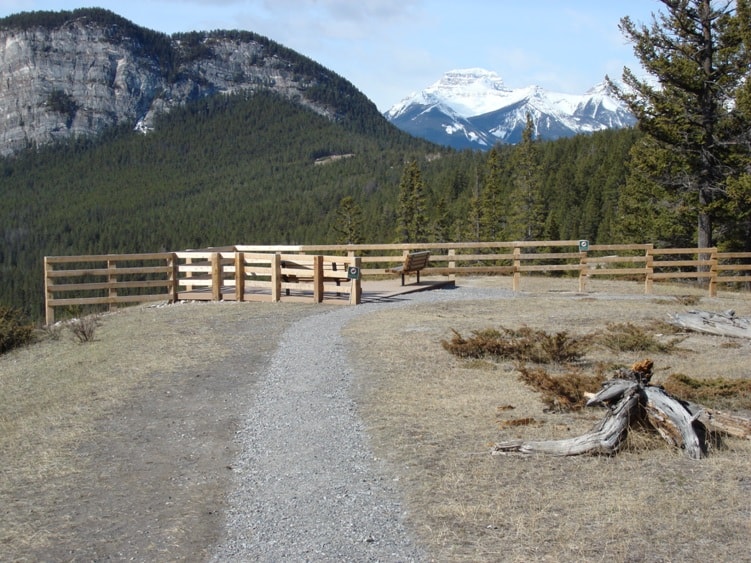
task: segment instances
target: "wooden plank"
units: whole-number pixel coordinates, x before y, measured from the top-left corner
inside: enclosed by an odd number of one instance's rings
[[[710,272],[673,272],[669,273],[653,273],[651,277],[655,280],[664,279],[677,279],[710,278],[714,277],[714,273]]]
[[[586,257],[582,258],[582,262],[587,264],[598,263],[642,263],[647,261],[647,257],[645,256],[590,256],[589,253]]]
[[[746,276],[725,276],[716,278],[716,283],[751,283],[751,274]]]
[[[219,253],[213,253],[211,258],[212,266],[211,278],[212,284],[212,297],[214,301],[220,301],[222,297],[221,287],[222,289],[222,265]]]
[[[717,253],[717,248],[697,248],[693,249],[679,248],[661,248],[659,249],[655,249],[651,251],[651,254],[655,256],[664,255],[672,255],[681,254],[690,255],[713,254]]]
[[[315,256],[313,264],[314,286],[314,302],[319,303],[323,302],[323,260],[321,256]]]
[[[590,276],[595,275],[611,275],[615,276],[620,275],[646,275],[648,270],[644,268],[625,268],[603,269],[598,268],[596,269],[587,269],[586,274]]]
[[[651,244],[593,244],[589,246],[589,252],[608,251],[629,250],[645,252],[653,248]]]
[[[281,271],[281,255],[277,253],[274,255],[272,265],[272,302],[279,302],[281,298],[281,286],[282,282]]]
[[[172,284],[170,280],[146,280],[144,281],[110,282],[79,283],[77,284],[49,284],[47,288],[49,292],[56,293],[75,291],[92,291],[99,290],[120,289],[145,288],[162,287],[168,287]]]
[[[556,264],[552,265],[534,265],[520,266],[516,269],[521,272],[535,272],[558,271],[578,271],[582,269],[581,264]]]
[[[45,321],[47,325],[51,325],[55,323],[54,309],[49,302],[54,297],[49,290],[49,286],[51,285],[49,275],[53,270],[52,266],[47,257],[44,257],[43,265],[45,276],[44,280],[45,290]]]
[[[209,252],[187,251],[189,252],[178,252],[176,253],[179,259],[192,259],[190,260],[201,259],[206,261],[210,260],[213,253]]]
[[[214,284],[212,279],[188,278],[190,279],[182,279],[178,281],[178,285],[187,287],[187,286],[210,287]]]
[[[515,258],[513,254],[457,254],[450,257],[457,262],[480,261],[511,261]],[[435,257],[431,255],[431,262],[434,261],[440,262],[446,260],[448,260],[449,256],[440,256]]]
[[[168,261],[171,257],[171,253],[142,253],[138,254],[116,254],[94,255],[62,256],[52,256],[46,257],[49,264],[59,264],[81,262],[96,262],[119,261],[144,261],[161,260]]]
[[[520,260],[545,260],[550,259],[555,260],[570,259],[574,259],[578,260],[582,258],[582,253],[576,252],[572,252],[570,253],[549,253],[527,254],[521,254],[514,257]]]
[[[423,270],[423,274],[427,275],[431,274],[440,275],[478,273],[483,273],[490,274],[494,273],[499,274],[512,274],[515,270],[514,266],[495,266],[491,267],[475,266],[469,266],[467,267],[461,266],[455,268],[433,267],[427,268]],[[383,270],[375,270],[379,272]]]
[[[46,275],[51,278],[76,277],[89,275],[94,276],[102,276],[134,274],[169,274],[171,270],[169,266],[140,267],[116,268],[69,269],[51,270]]]
[[[653,268],[658,269],[673,267],[690,267],[711,266],[714,262],[707,260],[687,260],[669,261],[665,261],[655,260],[653,263]]]
[[[123,304],[128,303],[133,304],[169,300],[170,295],[166,293],[161,294],[148,294],[133,296],[119,296],[114,299],[106,296],[100,297],[76,298],[67,298],[50,300],[50,306],[77,305],[106,304]]]
[[[245,271],[244,267],[245,259],[243,252],[237,252],[235,257],[234,270],[235,280],[234,278],[235,292],[235,301],[244,301],[244,295],[245,285],[244,281],[245,277]]]

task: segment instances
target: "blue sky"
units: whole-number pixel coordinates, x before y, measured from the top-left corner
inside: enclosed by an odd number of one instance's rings
[[[449,70],[477,67],[497,72],[509,88],[538,85],[551,91],[581,94],[608,75],[619,80],[624,66],[640,72],[631,47],[617,28],[620,18],[627,15],[637,22],[649,23],[662,4],[656,0],[251,0],[105,0],[93,1],[0,0],[0,17],[23,11],[64,10],[95,6],[111,10],[141,26],[171,34],[180,31],[241,29],[255,32],[306,55],[349,80],[383,111],[413,92],[429,86]]]

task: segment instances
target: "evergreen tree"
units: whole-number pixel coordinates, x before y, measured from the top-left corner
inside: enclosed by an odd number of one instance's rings
[[[433,222],[431,237],[432,242],[447,242],[451,240],[451,232],[452,222],[445,196],[438,199],[435,212],[436,216]]]
[[[733,127],[738,139],[734,153],[735,160],[734,166],[738,171],[737,176],[728,179],[727,193],[728,197],[728,218],[724,226],[723,246],[729,250],[742,251],[751,251],[751,156],[748,149],[751,145],[751,87],[751,80],[745,80],[740,83],[735,98],[735,107]],[[746,53],[751,52],[751,6],[748,0],[737,0],[736,31]]]
[[[654,140],[648,137],[631,148],[632,161],[625,185],[620,192],[618,203],[618,214],[614,228],[614,239],[622,243],[638,243],[651,242],[660,247],[673,246],[690,247],[693,240],[693,222],[689,218],[693,210],[687,208],[679,193],[670,190],[653,178],[653,171],[672,155],[658,149]]]
[[[399,186],[398,228],[397,237],[399,242],[427,242],[427,218],[425,212],[425,188],[421,172],[415,159],[405,165]]]
[[[336,244],[361,244],[363,240],[362,232],[363,220],[363,215],[361,207],[355,202],[353,197],[348,196],[341,199],[339,207],[336,214],[336,221],[333,227],[336,237]]]
[[[653,17],[652,26],[636,25],[628,16],[621,20],[620,30],[634,43],[634,50],[644,69],[660,83],[657,87],[651,81],[639,79],[629,68],[624,70],[623,79],[630,91],[620,91],[620,95],[638,119],[639,127],[646,134],[642,141],[646,148],[632,152],[632,173],[642,177],[644,189],[654,192],[655,183],[669,196],[661,211],[687,210],[695,223],[697,246],[706,248],[714,244],[716,223],[721,221],[727,198],[727,180],[736,175],[736,151],[748,152],[747,138],[739,144],[738,132],[748,130],[748,120],[738,115],[735,97],[749,77],[749,51],[742,36],[751,24],[746,7],[747,0],[730,1],[696,0],[661,0],[666,12]],[[668,231],[661,236],[672,244],[672,234]],[[637,182],[631,181],[631,189],[638,189]],[[621,210],[621,217],[626,218],[625,210]]]
[[[516,148],[511,157],[512,181],[512,189],[509,201],[509,211],[507,237],[513,240],[539,240],[544,232],[545,214],[544,203],[542,197],[542,184],[540,158],[537,144],[534,138],[535,128],[531,115],[527,114],[526,123],[521,142]]]
[[[486,241],[497,241],[504,239],[507,216],[506,201],[504,190],[502,163],[499,149],[495,147],[488,152],[483,186],[479,200],[479,240]]]

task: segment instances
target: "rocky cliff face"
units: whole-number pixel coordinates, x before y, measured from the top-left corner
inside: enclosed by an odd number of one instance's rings
[[[77,10],[53,25],[48,23],[16,25],[12,22],[0,26],[0,155],[6,156],[24,148],[42,145],[73,136],[95,134],[107,127],[126,123],[138,128],[149,129],[158,113],[203,96],[269,88],[284,96],[294,99],[322,114],[333,117],[335,109],[315,100],[312,88],[327,78],[325,69],[318,67],[315,73],[300,72],[301,60],[307,70],[318,66],[286,49],[248,33],[232,32],[213,34],[196,33],[170,37],[141,29],[111,13],[102,21],[102,11],[95,12],[93,18],[87,10]],[[150,42],[143,38],[160,37],[162,41]]]

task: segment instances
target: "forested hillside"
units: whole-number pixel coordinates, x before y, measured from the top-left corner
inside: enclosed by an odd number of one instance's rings
[[[60,255],[146,252],[238,244],[337,243],[336,223],[341,200],[349,195],[362,212],[361,238],[365,242],[395,242],[399,184],[405,165],[416,161],[426,186],[426,210],[428,223],[446,227],[429,231],[430,239],[476,239],[471,218],[477,211],[477,196],[485,187],[489,155],[476,152],[454,152],[408,136],[379,118],[337,124],[271,93],[245,97],[213,97],[162,117],[156,131],[147,135],[119,128],[95,139],[83,139],[1,160],[0,209],[0,303],[21,308],[34,318],[40,317],[43,303],[42,260],[45,255]],[[620,131],[539,144],[548,235],[553,238],[587,238],[607,242],[618,189],[624,180],[624,162],[635,132]],[[500,177],[512,182],[513,147],[505,147],[492,152],[503,164]],[[318,165],[316,159],[339,153],[353,156]]]

